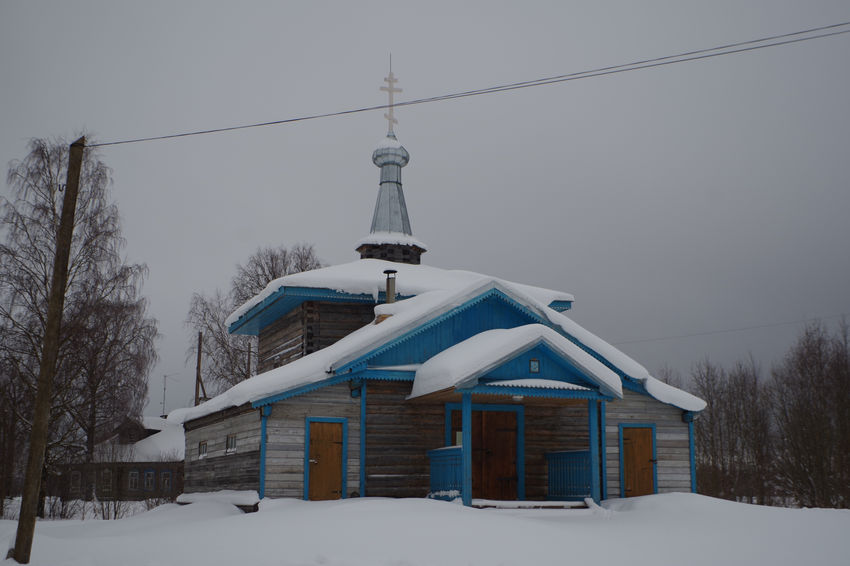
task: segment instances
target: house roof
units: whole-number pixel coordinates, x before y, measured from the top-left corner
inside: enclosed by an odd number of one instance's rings
[[[595,383],[603,393],[616,397],[622,397],[622,387],[620,378],[616,373],[565,337],[554,330],[541,324],[531,324],[509,329],[494,329],[480,333],[441,352],[424,363],[416,372],[413,387],[409,398],[415,398],[451,388],[464,388],[475,384],[479,378],[509,360],[539,344],[545,344],[577,368],[591,383]],[[505,386],[550,387],[561,389],[564,382],[534,379],[490,381],[489,385]],[[540,385],[540,381],[549,382],[548,386]]]
[[[432,291],[457,289],[489,277],[478,273],[460,270],[448,270],[425,265],[404,264],[375,259],[361,259],[348,263],[285,276],[269,283],[263,291],[242,305],[226,319],[230,332],[256,334],[263,325],[306,300],[329,300],[377,303],[383,295],[386,287],[385,269],[396,269],[396,291],[400,297],[409,297]],[[572,294],[516,283],[509,283],[515,288],[539,301],[559,310],[569,309],[574,299]],[[268,311],[277,311],[270,315]]]
[[[436,319],[488,292],[498,292],[506,295],[561,337],[556,339],[547,331],[517,331],[512,338],[523,338],[523,332],[545,336],[586,367],[596,383],[605,384],[606,390],[615,391],[608,372],[601,370],[600,365],[621,378],[631,379],[642,384],[651,395],[661,401],[691,411],[701,411],[705,406],[704,401],[661,382],[650,376],[646,369],[623,353],[548,306],[554,297],[567,295],[466,272],[449,271],[373,260],[360,260],[336,270],[332,268],[288,276],[302,285],[319,281],[321,271],[352,292],[361,292],[375,285],[374,272],[382,273],[385,264],[399,270],[398,280],[409,279],[407,293],[416,290],[416,296],[393,303],[376,305],[375,315],[392,315],[379,323],[373,321],[330,346],[283,366],[255,376],[236,385],[222,394],[196,407],[172,411],[168,420],[179,422],[197,418],[231,407],[262,400],[309,386],[317,386],[346,372],[358,359]],[[424,281],[414,281],[414,274],[421,274]],[[561,338],[569,341],[574,346],[567,346]],[[424,290],[430,285],[438,290]],[[599,364],[590,363],[589,358],[595,359]]]

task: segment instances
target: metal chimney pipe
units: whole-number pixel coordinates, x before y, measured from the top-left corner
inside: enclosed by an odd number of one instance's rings
[[[396,275],[397,271],[393,269],[388,269],[383,272],[387,275],[386,284],[386,303],[395,303],[396,287],[395,283]]]

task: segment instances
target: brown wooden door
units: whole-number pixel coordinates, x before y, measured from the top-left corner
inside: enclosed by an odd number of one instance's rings
[[[517,496],[518,477],[517,472],[517,413],[512,411],[472,411],[472,498],[478,498],[500,500],[515,500]],[[454,411],[452,417],[452,435],[454,439],[462,429],[462,416],[460,411]]]
[[[654,465],[652,445],[652,429],[647,427],[630,427],[622,429],[623,439],[623,459],[624,497],[630,497],[651,494],[655,492],[654,479]]]
[[[341,499],[342,495],[342,462],[343,428],[342,423],[332,422],[311,422],[309,426],[310,430],[309,447],[309,488],[308,499],[315,500]]]
[[[487,499],[506,500],[515,500],[517,496],[517,421],[515,412],[484,411],[482,415],[483,447],[482,460],[482,497]]]

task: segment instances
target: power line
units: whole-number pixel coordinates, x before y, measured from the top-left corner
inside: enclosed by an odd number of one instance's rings
[[[842,314],[826,317],[812,318],[781,322],[768,323],[757,325],[701,332],[654,338],[642,339],[638,339],[616,342],[612,342],[612,345],[618,346],[622,345],[670,340],[720,334],[775,327],[815,322],[823,320],[830,320],[838,318],[847,317],[847,312]]]
[[[850,25],[850,21],[804,30],[692,51],[656,58],[555,76],[436,96],[395,103],[394,106],[409,106],[535,87],[663,66],[791,44],[850,33],[850,29],[839,29]],[[387,109],[389,105],[372,106],[264,122],[163,135],[92,144],[87,147],[100,147],[169,139],[285,124]],[[816,32],[826,32],[811,35]]]

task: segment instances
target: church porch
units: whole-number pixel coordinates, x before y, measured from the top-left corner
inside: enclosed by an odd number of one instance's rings
[[[601,457],[600,408],[603,404],[595,393],[585,391],[579,394],[527,388],[515,388],[503,394],[488,392],[443,392],[419,402],[441,401],[444,407],[444,445],[428,451],[429,469],[429,496],[440,499],[462,498],[466,505],[490,501],[582,501],[586,498],[600,499]]]

